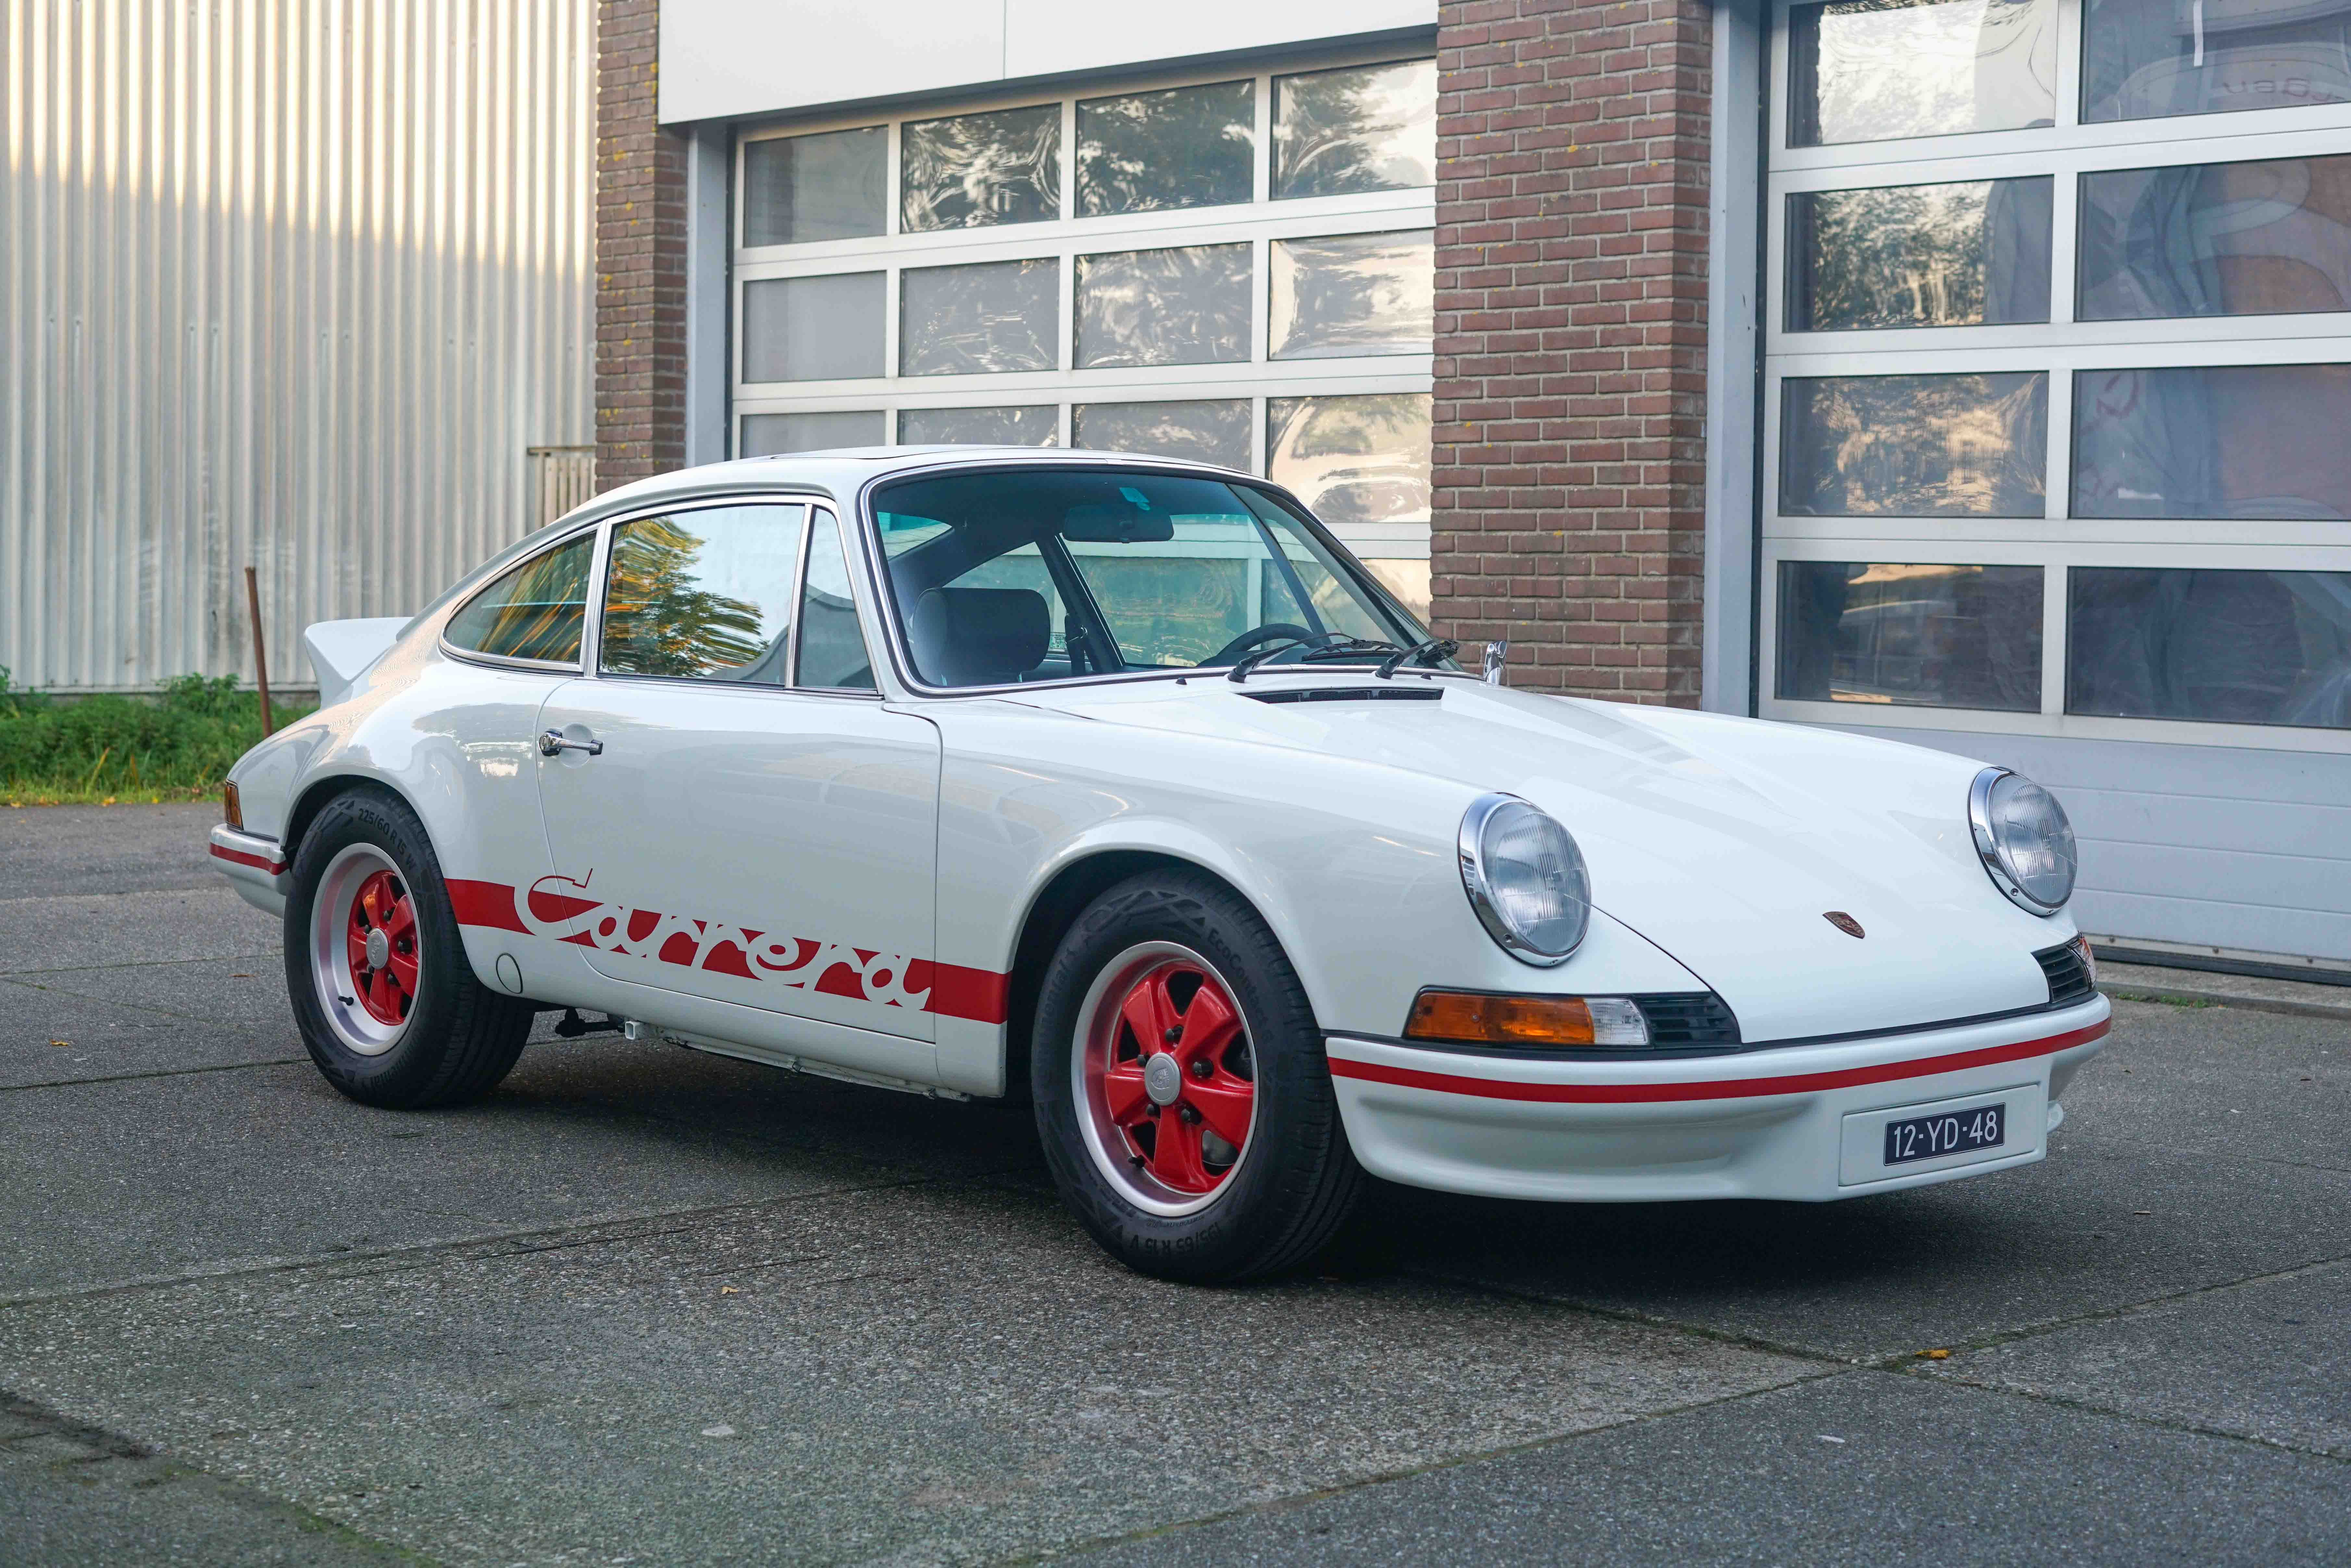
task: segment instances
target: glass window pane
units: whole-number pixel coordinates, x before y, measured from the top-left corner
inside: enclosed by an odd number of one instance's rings
[[[882,235],[885,229],[887,127],[873,127],[811,135],[750,141],[744,145],[745,245],[754,246],[812,242]]]
[[[905,444],[959,444],[1050,447],[1059,445],[1059,406],[1050,404],[1030,406],[950,408],[902,411],[899,415],[899,441]]]
[[[828,513],[815,513],[800,607],[800,632],[796,684],[806,688],[876,690],[837,526]]]
[[[884,273],[862,273],[750,281],[745,285],[743,310],[744,381],[757,382],[878,377],[884,373]]]
[[[900,372],[905,376],[1054,369],[1058,362],[1058,259],[1042,259],[909,269],[901,274]]]
[[[2044,176],[1996,181],[1794,193],[1788,197],[1788,329],[1792,331],[2045,322],[2049,318],[2053,179]]]
[[[1073,411],[1073,444],[1079,448],[1162,456],[1210,463],[1246,471],[1251,465],[1250,404],[1248,400],[1192,401],[1077,404]]]
[[[615,528],[610,555],[600,645],[600,668],[623,674],[781,685],[791,599],[806,508],[799,506],[745,506],[698,510],[631,521]]]
[[[2038,712],[2040,705],[2043,570],[2038,567],[1791,561],[1781,563],[1776,688],[1783,699]]]
[[[1076,277],[1077,364],[1081,368],[1247,361],[1250,312],[1251,246],[1245,242],[1105,254],[1078,257]]]
[[[1437,70],[1434,59],[1277,77],[1273,127],[1272,199],[1304,197],[1430,186],[1435,183]]]
[[[2332,0],[2088,0],[2083,68],[2083,120],[2095,122],[2351,101],[2351,11]]]
[[[2074,714],[2351,728],[2351,572],[2074,568],[2068,573],[2067,711]]]
[[[1086,100],[1077,104],[1077,212],[1087,216],[1247,203],[1253,198],[1255,83],[1247,80]]]
[[[2078,319],[2149,319],[2346,310],[2351,308],[2351,155],[2084,173],[2080,178]]]
[[[1343,533],[1377,524],[1428,524],[1431,500],[1431,395],[1425,392],[1268,399],[1267,409],[1267,476],[1294,493],[1323,523]]]
[[[1802,146],[2051,126],[2055,113],[2056,0],[1829,0],[1829,4],[1796,5],[1788,15],[1791,68],[1789,144]]]
[[[580,656],[593,543],[593,531],[515,568],[480,591],[446,623],[443,636],[454,647],[500,656],[576,664]]]
[[[751,457],[887,444],[886,416],[882,411],[858,410],[749,414],[743,418],[739,456]]]
[[[2073,516],[2081,517],[2351,519],[2351,462],[2346,462],[2345,431],[2351,430],[2351,364],[2089,371],[2075,372]]]
[[[2043,371],[1994,373],[1790,379],[1783,383],[1780,509],[1784,515],[2043,517],[2047,434],[2047,377]]]
[[[1431,352],[1433,345],[1433,230],[1419,230],[1273,242],[1270,247],[1270,350],[1274,359],[1301,359]]]
[[[1058,219],[1060,213],[1061,105],[1047,105],[908,123],[902,126],[901,229],[909,233]]]

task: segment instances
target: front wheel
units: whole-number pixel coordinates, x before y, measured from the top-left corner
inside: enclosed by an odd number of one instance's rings
[[[1086,909],[1062,941],[1040,988],[1031,1055],[1033,1092],[1044,1148],[1063,1198],[1103,1248],[1142,1272],[1193,1282],[1230,1282],[1297,1267],[1322,1250],[1343,1225],[1364,1183],[1344,1136],[1322,1039],[1302,989],[1274,936],[1247,903],[1206,874],[1173,871],[1141,874],[1109,890]]]
[[[369,790],[340,796],[322,810],[304,836],[293,867],[294,886],[286,910],[285,962],[296,1021],[310,1056],[329,1082],[350,1098],[380,1107],[417,1108],[464,1102],[486,1092],[505,1077],[522,1050],[535,1014],[530,1003],[484,988],[472,971],[434,852],[421,822],[404,804]]]

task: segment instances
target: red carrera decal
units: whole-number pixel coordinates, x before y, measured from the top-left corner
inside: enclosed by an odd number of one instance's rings
[[[1558,1083],[1469,1077],[1331,1057],[1330,1069],[1333,1076],[1475,1097],[1546,1103],[1628,1103],[1732,1099],[1816,1092],[1939,1074],[2054,1053],[2105,1036],[2111,1025],[2102,1022],[2032,1040],[1866,1067],[1756,1078],[1656,1082]]]
[[[821,938],[793,936],[609,903],[586,896],[588,883],[552,875],[538,879],[521,897],[507,884],[455,878],[447,883],[456,919],[463,925],[523,933],[614,953],[839,997],[985,1022],[1003,1023],[1008,1016],[1008,977],[1003,974],[853,947]]]
[[[216,858],[258,869],[272,876],[283,874],[288,862],[273,861],[265,856],[232,850],[217,844],[212,844],[209,852]]]

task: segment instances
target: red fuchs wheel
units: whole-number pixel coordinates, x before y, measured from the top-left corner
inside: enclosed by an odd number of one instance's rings
[[[1082,1048],[1076,1058],[1081,1126],[1100,1171],[1132,1202],[1148,1212],[1171,1217],[1192,1213],[1213,1203],[1249,1155],[1257,1113],[1256,1067],[1247,1024],[1231,986],[1198,953],[1172,943],[1154,942],[1129,948],[1101,971],[1081,1010]]]
[[[350,899],[347,935],[347,961],[360,1006],[380,1023],[395,1026],[404,1022],[414,1001],[418,971],[414,911],[404,884],[392,870],[381,870],[364,878]]]
[[[357,843],[341,850],[326,867],[311,907],[309,952],[316,993],[329,1028],[343,1047],[360,1056],[381,1056],[401,1040],[419,1003],[423,965],[417,912],[411,887],[389,856],[374,845]]]

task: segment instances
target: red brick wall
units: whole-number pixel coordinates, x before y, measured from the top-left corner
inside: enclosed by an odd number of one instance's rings
[[[1511,639],[1511,684],[1584,695],[1695,706],[1700,692],[1710,11],[1704,0],[1440,0],[1436,312],[1434,614],[1447,636]]]
[[[684,464],[686,247],[684,147],[682,140],[660,130],[655,121],[658,0],[600,0],[598,17],[595,412],[599,491]]]

